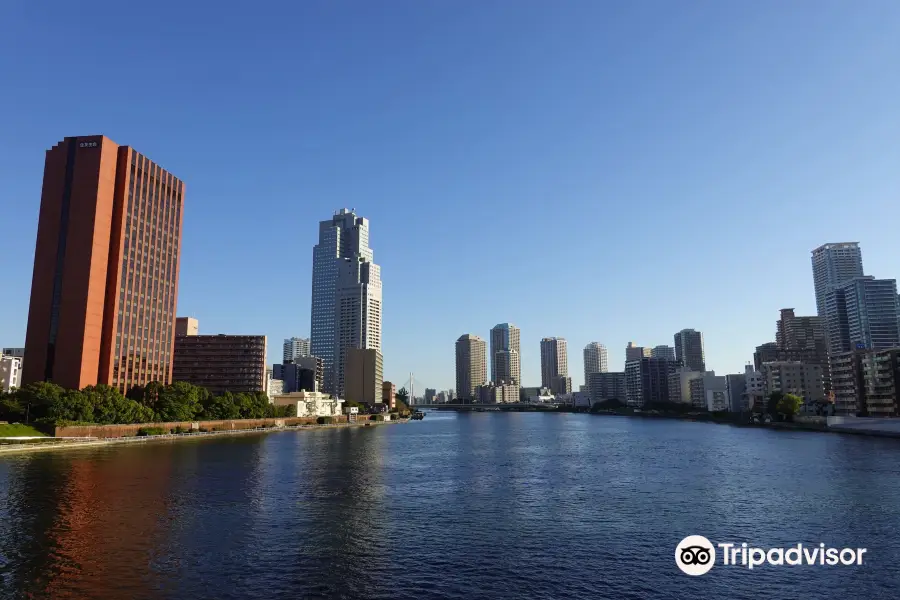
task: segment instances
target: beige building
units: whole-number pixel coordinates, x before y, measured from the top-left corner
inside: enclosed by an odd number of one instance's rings
[[[195,336],[199,334],[199,324],[198,319],[191,317],[177,317],[175,327],[175,335],[190,335]]]
[[[342,405],[345,400],[335,399],[327,394],[320,392],[301,391],[275,396],[272,403],[276,406],[292,406],[296,408],[296,413],[289,416],[304,417],[337,416],[342,414]]]
[[[344,399],[349,402],[356,402],[370,405],[380,403],[383,397],[383,358],[381,352],[375,349],[347,348],[345,352],[344,370]]]
[[[692,404],[691,385],[691,381],[697,379],[704,377],[707,373],[699,371],[693,371],[687,367],[676,367],[675,372],[669,374],[668,378],[669,396],[669,402],[678,403]]]
[[[487,371],[487,343],[479,337],[471,334],[464,334],[456,341],[456,386],[459,400],[469,402],[478,401],[479,397],[477,388],[488,380]]]
[[[763,364],[761,370],[766,383],[766,395],[776,392],[800,396],[807,403],[825,401],[823,370],[821,365],[805,364],[797,362],[777,361]]]
[[[489,382],[478,387],[478,401],[483,404],[491,404],[514,403],[519,402],[520,389],[518,385],[503,382],[499,384],[493,382]]]

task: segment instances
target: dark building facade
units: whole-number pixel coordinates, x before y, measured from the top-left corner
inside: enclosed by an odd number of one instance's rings
[[[625,388],[625,372],[598,372],[596,373],[590,373],[588,377],[588,388],[592,404],[606,400],[616,399],[625,402],[626,395]]]
[[[118,145],[104,136],[68,137],[46,152],[25,349],[23,384],[47,380],[72,389],[100,383],[112,385],[123,391],[152,381],[171,382],[183,210],[184,183],[130,147]]]
[[[627,405],[636,408],[641,408],[649,405],[669,402],[669,375],[675,372],[675,364],[665,358],[641,358],[643,359],[626,362],[625,371],[625,388]]]
[[[896,417],[900,412],[900,399],[897,394],[900,390],[900,348],[883,350],[856,350],[832,355],[830,359],[834,400],[835,414],[867,417]]]
[[[284,394],[303,390],[310,391],[316,390],[321,392],[324,388],[324,373],[325,367],[323,358],[313,356],[303,356],[287,362],[273,365],[273,378],[284,382]]]
[[[185,335],[175,337],[173,372],[173,381],[180,381],[203,387],[213,394],[220,394],[226,392],[266,392],[266,336],[240,335],[221,335]]]
[[[694,371],[705,371],[705,355],[703,337],[701,332],[691,329],[684,329],[674,335],[674,341],[676,358],[676,362],[681,365],[689,368]]]
[[[831,391],[831,383],[825,319],[817,316],[796,316],[792,308],[780,310],[780,318],[776,324],[777,361],[789,361],[812,365],[817,365],[821,367],[824,387],[826,394]]]

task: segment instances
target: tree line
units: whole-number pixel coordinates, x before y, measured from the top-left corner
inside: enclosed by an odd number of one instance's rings
[[[105,385],[88,386],[81,390],[66,389],[51,382],[35,382],[8,393],[0,393],[0,420],[51,426],[74,424],[129,424],[157,422],[220,420],[283,417],[293,414],[294,406],[273,406],[264,392],[211,394],[204,388],[183,382],[177,382],[167,385],[156,382],[133,387],[123,396],[118,389]]]

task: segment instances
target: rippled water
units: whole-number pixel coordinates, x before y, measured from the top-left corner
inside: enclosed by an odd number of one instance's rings
[[[824,434],[775,432],[698,423],[560,414],[432,413],[422,422],[376,428],[293,432],[0,458],[0,596],[46,598],[499,598],[507,599],[613,598],[899,598],[900,441]],[[674,564],[674,545],[689,534],[768,547],[802,543],[869,548],[862,567],[764,567],[753,570],[718,566],[705,576],[692,578],[681,573]]]

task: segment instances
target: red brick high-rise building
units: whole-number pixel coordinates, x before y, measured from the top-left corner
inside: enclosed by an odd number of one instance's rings
[[[133,149],[99,136],[67,137],[46,153],[23,369],[23,384],[47,380],[68,388],[79,388],[103,382],[123,390],[152,381],[171,382],[184,189],[185,184]]]

